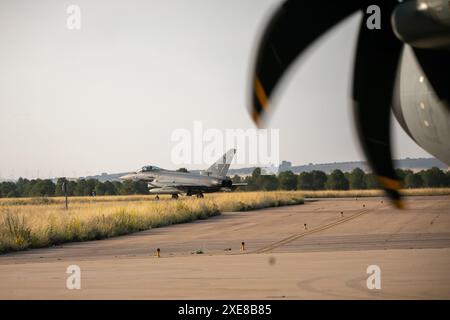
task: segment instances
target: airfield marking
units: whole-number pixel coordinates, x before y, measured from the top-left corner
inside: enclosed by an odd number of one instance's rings
[[[364,209],[359,212],[353,215],[328,224],[307,231],[292,235],[288,237],[271,244],[265,247],[249,252],[247,253],[265,253],[276,248],[289,243],[305,236],[334,227],[335,226],[347,222],[356,218],[374,209]]]

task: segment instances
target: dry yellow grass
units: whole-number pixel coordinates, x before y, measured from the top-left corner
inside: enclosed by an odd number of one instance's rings
[[[239,201],[239,197],[246,200],[257,199],[262,195],[273,194],[279,194],[312,198],[322,198],[359,197],[369,197],[384,196],[383,190],[372,189],[374,190],[307,190],[285,191],[263,192],[256,191],[254,192],[242,192],[222,193],[206,194],[206,199],[214,199],[222,202],[226,199],[235,201]],[[129,195],[127,196],[107,196],[85,197],[69,197],[69,203],[82,204],[91,204],[119,202],[140,202],[154,200],[154,195]],[[4,206],[21,205],[45,205],[58,204],[63,205],[65,200],[64,197],[52,197],[48,198],[0,198],[0,207]],[[421,196],[444,195],[450,195],[450,188],[421,188],[417,189],[404,189],[400,192],[406,196]],[[169,200],[171,196],[160,196],[162,200]]]
[[[160,201],[155,201],[153,196],[140,196],[78,197],[70,198],[69,210],[64,210],[64,198],[60,197],[56,198],[42,199],[37,198],[5,199],[0,199],[0,252],[5,252],[29,248],[43,247],[73,241],[81,241],[106,238],[162,226],[207,218],[225,211],[242,211],[267,207],[302,203],[302,198],[298,193],[278,191],[280,192],[223,193],[207,195],[204,199],[188,198],[182,198],[176,201],[163,196]]]
[[[306,198],[329,198],[352,197],[371,197],[384,196],[384,191],[380,190],[319,190],[307,191],[302,190],[296,192]],[[450,195],[450,188],[421,188],[419,189],[405,189],[401,190],[401,194],[405,196],[422,196],[445,195]]]
[[[423,196],[444,195],[450,195],[450,188],[420,188],[418,189],[406,189],[402,190],[402,194],[406,196]]]

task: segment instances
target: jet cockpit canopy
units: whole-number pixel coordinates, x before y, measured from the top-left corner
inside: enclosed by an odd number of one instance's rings
[[[138,170],[137,173],[148,172],[159,171],[160,169],[159,167],[151,165],[147,166],[145,166]]]

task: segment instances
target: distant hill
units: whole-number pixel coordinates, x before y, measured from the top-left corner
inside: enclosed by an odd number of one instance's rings
[[[286,171],[290,170],[295,173],[307,172],[315,170],[319,170],[330,174],[333,170],[338,169],[344,172],[349,172],[358,167],[366,172],[370,171],[368,164],[364,161],[345,162],[341,162],[317,164],[312,164],[292,166],[290,162],[286,161],[283,161],[280,167],[280,171]],[[407,158],[405,159],[394,160],[394,167],[401,169],[408,169],[414,171],[426,170],[433,167],[437,167],[443,170],[448,170],[448,166],[434,158],[414,158],[416,159]],[[250,175],[256,167],[248,167],[250,168],[230,169],[229,171],[229,175]]]

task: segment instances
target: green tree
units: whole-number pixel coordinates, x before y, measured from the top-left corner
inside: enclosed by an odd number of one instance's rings
[[[406,176],[409,173],[407,172],[412,172],[409,170],[403,170],[399,168],[397,168],[396,170],[395,168],[395,173],[397,177],[400,181],[404,183]]]
[[[144,181],[136,181],[135,180],[134,185],[135,194],[149,194],[148,183]]]
[[[30,188],[29,183],[30,185],[30,181],[27,179],[21,178],[20,177],[16,183],[16,189],[18,196],[22,197],[26,197],[28,194]]]
[[[85,192],[87,189],[86,179],[79,179],[76,183],[76,185],[74,191],[74,195],[77,196],[84,196],[88,194],[85,194]]]
[[[98,182],[98,180],[94,179],[88,179],[87,181],[86,179],[86,184],[85,195],[92,195],[95,190],[95,188]]]
[[[39,182],[37,181],[40,179],[31,179],[27,185],[26,184],[25,196],[30,197],[34,196],[33,193],[33,189],[35,184]]]
[[[310,172],[301,172],[298,177],[297,185],[297,189],[304,190],[313,190],[314,186],[313,174]]]
[[[272,191],[278,189],[278,180],[276,176],[274,175],[261,175],[258,179],[260,182],[261,189],[267,191]]]
[[[47,179],[41,180],[42,179],[37,179],[31,190],[31,196],[54,196],[55,192],[55,185],[51,180]]]
[[[17,190],[16,188],[15,190],[11,190],[6,196],[6,197],[11,198],[21,197],[20,196],[20,195],[18,191]]]
[[[62,189],[63,182],[64,183],[68,183],[68,180],[66,178],[62,177],[63,178],[58,178],[56,183],[55,190],[55,196],[64,196],[65,194]]]
[[[285,172],[281,172],[278,176],[279,188],[283,190],[295,190],[297,187],[297,176],[291,171],[283,171]]]
[[[438,168],[434,167],[432,168],[421,172],[421,176],[423,180],[425,188],[426,187],[445,187],[446,185],[446,176],[444,172]]]
[[[258,167],[254,169],[252,173],[252,178],[256,179],[257,178],[261,176],[261,168]]]
[[[252,176],[246,176],[243,178],[243,182],[248,184],[247,185],[246,190],[252,191],[256,190],[255,186],[253,185],[253,181]]]
[[[380,188],[378,183],[376,179],[374,174],[373,173],[369,173],[365,175],[365,184],[367,189],[378,189]]]
[[[7,197],[11,198],[12,197],[16,197],[20,196],[20,195],[16,188],[16,184],[13,182],[8,181],[6,182],[2,182],[0,185],[0,193],[2,197]]]
[[[313,170],[312,172],[311,170],[312,178],[312,189],[315,190],[324,190],[325,188],[325,184],[327,180],[327,176],[323,171],[317,170]]]
[[[121,194],[125,195],[140,194],[149,194],[147,183],[144,181],[135,181],[127,180],[122,184],[121,193]]]
[[[79,179],[76,184],[76,186],[74,190],[74,195],[77,196],[87,196],[92,195],[92,194],[95,189],[97,182],[97,180],[93,179],[87,179],[89,180],[83,179]]]
[[[104,194],[107,195],[116,195],[117,193],[116,187],[115,186],[112,182],[108,181],[107,180],[104,184]]]
[[[359,168],[356,168],[350,173],[349,178],[350,188],[353,189],[366,189],[365,173],[363,170]]]
[[[134,194],[134,186],[133,181],[129,180],[127,180],[122,183],[122,186],[120,194],[125,195],[129,195]]]
[[[327,183],[326,182],[327,189],[336,190],[348,190],[349,188],[349,182],[342,171],[338,169],[337,169],[332,172],[328,178]]]
[[[423,181],[421,176],[419,173],[415,173],[411,171],[407,173],[404,179],[404,187],[407,188],[419,188],[423,187]]]
[[[117,195],[121,195],[124,193],[122,192],[123,186],[122,182],[118,181],[113,181],[112,183],[114,186],[115,191],[116,189],[116,193]]]
[[[77,187],[77,182],[75,181],[69,181],[69,189],[68,194],[69,196],[73,196],[75,195],[75,191]]]
[[[99,181],[97,181],[97,182],[94,189],[95,194],[99,196],[105,195],[106,190],[105,185],[105,184]]]
[[[260,169],[259,167],[254,169],[251,176],[249,176],[245,177],[244,182],[246,182],[248,184],[247,189],[250,190],[254,191],[255,190],[260,190],[262,189],[261,182],[262,184],[261,167]]]

